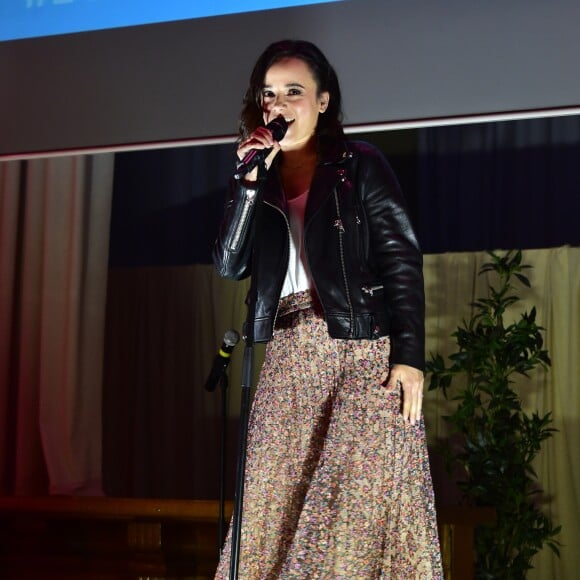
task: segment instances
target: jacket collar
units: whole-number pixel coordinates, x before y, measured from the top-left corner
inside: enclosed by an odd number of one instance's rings
[[[342,165],[353,155],[349,148],[348,144],[345,140],[341,139],[320,138],[320,144],[319,146],[322,152],[321,156],[320,165]]]

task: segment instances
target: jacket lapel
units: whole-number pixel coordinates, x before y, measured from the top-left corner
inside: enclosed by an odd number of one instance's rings
[[[339,140],[328,152],[322,159],[317,168],[314,175],[310,190],[306,209],[305,220],[306,225],[327,199],[332,195],[337,184],[342,180],[345,173],[346,162],[349,156],[345,143]]]
[[[287,206],[280,178],[276,164],[268,173],[263,187],[264,189],[264,194],[263,201],[280,209],[283,213],[287,213]]]

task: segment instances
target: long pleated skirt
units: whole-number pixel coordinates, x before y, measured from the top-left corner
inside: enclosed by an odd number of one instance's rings
[[[437,532],[435,509],[423,421],[412,426],[401,417],[401,392],[387,391],[384,385],[389,366],[389,339],[354,341],[329,338],[325,322],[306,291],[282,299],[273,340],[269,344],[251,410],[238,571],[240,579],[422,579],[443,579]],[[230,529],[215,578],[229,578],[231,535]]]

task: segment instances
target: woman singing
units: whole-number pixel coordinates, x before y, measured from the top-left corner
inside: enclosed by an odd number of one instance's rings
[[[237,155],[241,161],[250,150],[272,150],[261,164],[233,183],[213,257],[220,275],[237,280],[252,275],[246,333],[254,342],[268,342],[250,418],[239,568],[240,578],[443,579],[422,411],[424,351],[424,296],[421,255],[396,177],[382,154],[368,143],[347,141],[343,135],[340,87],[334,70],[317,46],[305,41],[283,41],[270,45],[259,58],[253,70],[242,110]],[[216,578],[228,578],[231,544],[228,536]],[[267,125],[282,116],[288,130],[278,142]]]

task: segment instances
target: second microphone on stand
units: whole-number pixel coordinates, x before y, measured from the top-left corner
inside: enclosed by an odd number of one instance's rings
[[[239,341],[240,337],[238,332],[232,329],[225,332],[222,344],[216,356],[211,370],[205,385],[205,389],[208,391],[214,391],[231,360],[231,354],[234,348]]]

